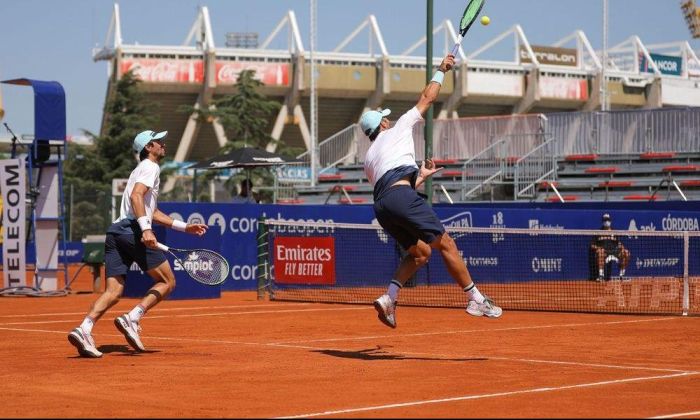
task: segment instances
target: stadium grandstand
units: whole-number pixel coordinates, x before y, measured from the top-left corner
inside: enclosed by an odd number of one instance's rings
[[[433,155],[445,169],[434,179],[434,199],[439,202],[518,200],[547,201],[604,200],[686,200],[700,197],[700,140],[700,60],[687,41],[648,45],[635,35],[607,49],[607,63],[591,45],[585,33],[577,30],[548,45],[531,45],[522,26],[516,25],[473,51],[458,50],[458,67],[445,81],[435,112]],[[253,69],[264,84],[263,93],[281,104],[280,110],[270,121],[271,137],[290,146],[310,149],[310,51],[305,48],[294,12],[290,10],[263,41],[248,33],[227,40],[223,47],[213,39],[208,7],[201,7],[182,45],[126,44],[122,39],[119,6],[115,3],[105,45],[93,51],[93,60],[109,62],[108,98],[121,75],[132,69],[142,81],[149,99],[160,104],[160,122],[173,136],[174,161],[182,167],[217,154],[227,140],[220,123],[199,123],[195,116],[176,111],[182,104],[208,108],[215,97],[231,93],[239,71]],[[390,108],[396,117],[413,106],[425,82],[425,58],[414,54],[426,40],[417,29],[415,43],[400,53],[391,52],[381,36],[381,23],[370,14],[332,51],[313,53],[317,76],[318,109],[325,110],[318,117],[318,171],[281,167],[273,189],[275,203],[323,203],[356,204],[371,203],[371,188],[363,174],[362,162],[368,143],[356,124],[362,112],[380,107]],[[456,31],[448,19],[434,27],[434,34],[444,34],[446,52],[454,42]],[[345,52],[346,47],[365,30],[370,40],[367,52]],[[503,42],[516,44],[517,52],[501,60],[490,58]],[[422,124],[415,131],[417,159],[423,159],[424,142]],[[286,33],[286,49],[272,49]],[[600,111],[603,96],[607,98],[610,111]],[[174,187],[175,178],[171,178],[164,190]],[[189,172],[183,169],[181,179],[189,179]],[[310,163],[309,152],[300,156]],[[311,183],[310,173],[319,174]],[[436,53],[435,66],[442,54]]]

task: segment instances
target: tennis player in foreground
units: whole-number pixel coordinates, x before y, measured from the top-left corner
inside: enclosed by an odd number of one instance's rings
[[[413,126],[422,119],[429,107],[437,99],[445,74],[454,66],[454,56],[449,54],[443,60],[433,78],[424,89],[416,106],[401,116],[392,129],[388,120],[389,108],[382,111],[368,111],[361,116],[360,126],[372,143],[367,152],[364,163],[365,172],[374,189],[374,212],[379,223],[408,253],[401,262],[385,294],[374,301],[379,319],[389,327],[396,328],[396,308],[399,292],[403,285],[417,270],[428,262],[434,248],[441,253],[448,271],[468,295],[467,313],[474,316],[501,317],[502,309],[480,293],[470,276],[465,263],[459,254],[456,244],[446,231],[436,213],[418,194],[416,190],[426,179],[443,168],[437,168],[431,158],[426,158],[419,168],[416,163],[414,140],[412,136]]]
[[[140,162],[130,175],[122,198],[119,218],[108,228],[105,243],[105,268],[107,277],[105,291],[93,304],[89,312],[81,324],[69,333],[68,340],[78,351],[81,356],[97,358],[102,356],[96,345],[91,333],[94,325],[104,314],[107,310],[119,301],[124,289],[125,276],[132,263],[136,262],[142,271],[146,272],[156,281],[138,305],[129,312],[116,318],[114,322],[117,328],[135,350],[140,352],[146,350],[140,339],[140,320],[143,315],[171,293],[175,286],[175,277],[168,261],[162,252],[156,247],[157,241],[151,227],[151,221],[177,230],[200,236],[207,232],[207,224],[189,224],[173,219],[159,210],[156,202],[159,191],[160,162],[166,154],[164,142],[167,131],[157,133],[148,130],[140,133],[135,137],[133,144],[134,151],[139,154]]]

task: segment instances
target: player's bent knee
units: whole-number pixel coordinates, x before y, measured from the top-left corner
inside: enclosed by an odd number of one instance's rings
[[[422,266],[426,264],[429,260],[429,256],[419,256],[421,257],[417,257],[414,259],[417,266]]]

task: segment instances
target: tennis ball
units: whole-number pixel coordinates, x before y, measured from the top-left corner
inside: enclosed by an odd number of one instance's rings
[[[482,25],[489,25],[490,21],[490,18],[487,16],[483,16],[480,21]]]

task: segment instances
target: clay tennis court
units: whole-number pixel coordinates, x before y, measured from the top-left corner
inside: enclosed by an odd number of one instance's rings
[[[81,359],[65,337],[80,322],[96,294],[75,294],[65,297],[4,297],[0,299],[0,336],[3,360],[1,417],[298,417],[310,418],[469,417],[633,417],[700,418],[700,380],[700,317],[619,315],[508,311],[499,319],[474,318],[457,309],[398,307],[398,328],[393,331],[380,323],[370,305],[315,304],[256,300],[256,292],[224,292],[221,299],[165,301],[144,317],[142,339],[149,352],[135,354],[114,326],[113,318],[134,306],[137,299],[122,299],[94,328],[98,348],[106,354],[100,359]],[[92,285],[78,282],[73,290],[89,290]]]

